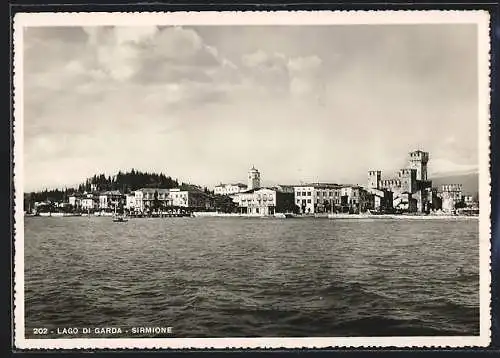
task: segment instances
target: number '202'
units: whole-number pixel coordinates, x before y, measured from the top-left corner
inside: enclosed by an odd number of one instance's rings
[[[46,328],[34,328],[33,330],[33,334],[38,335],[48,334],[48,329]]]

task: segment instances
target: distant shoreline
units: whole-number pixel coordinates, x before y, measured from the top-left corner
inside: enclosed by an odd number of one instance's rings
[[[319,219],[342,220],[375,220],[380,219],[403,220],[450,220],[479,219],[479,215],[417,215],[395,214],[320,214],[304,215],[286,214],[268,215],[248,214],[228,213],[206,212],[193,212],[191,217],[196,218],[256,218],[279,219]],[[74,217],[110,217],[114,215],[110,214],[98,215],[90,214],[56,213],[41,213],[37,215],[25,214],[25,217],[53,217],[57,218]],[[166,218],[171,216],[148,216],[138,217],[132,216],[131,218],[137,219],[148,218]],[[182,217],[190,217],[187,215],[182,215]]]

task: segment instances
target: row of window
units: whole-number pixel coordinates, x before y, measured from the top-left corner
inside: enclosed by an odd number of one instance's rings
[[[298,205],[303,204],[306,202],[306,199],[297,199],[296,201]],[[336,200],[332,201],[336,204],[340,204],[340,200],[336,199]],[[323,204],[323,202],[319,200],[316,200],[316,204]],[[312,203],[311,199],[307,199],[307,203],[309,204]]]
[[[242,199],[241,202],[242,204],[251,203],[267,203],[272,204],[274,201],[271,199],[267,200],[267,199],[262,200],[258,200],[254,199],[255,200],[249,199]]]
[[[174,198],[184,198],[188,196],[185,194],[158,194],[158,197],[156,197],[160,200],[168,199],[173,197]],[[148,193],[144,194],[143,199],[147,200],[151,200],[154,199],[154,194],[146,194]]]
[[[316,192],[317,196],[330,197],[334,197],[332,196],[338,197],[340,196],[340,192],[338,191],[318,191]],[[310,191],[306,191],[308,192],[296,192],[296,196],[312,196],[312,192]],[[353,196],[356,196],[356,191],[353,191]]]
[[[261,194],[263,195],[257,195],[256,197],[252,196],[246,197],[242,196],[241,199],[242,201],[249,200],[254,200],[255,198],[258,200],[273,200],[274,198],[275,197],[271,194],[267,195],[265,194]]]

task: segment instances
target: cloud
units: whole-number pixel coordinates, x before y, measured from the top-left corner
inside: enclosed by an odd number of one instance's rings
[[[288,62],[288,67],[291,72],[301,73],[310,72],[315,72],[319,69],[322,64],[322,60],[317,56],[313,56],[293,58],[290,58]]]
[[[205,68],[221,66],[223,61],[218,56],[216,49],[205,45],[200,37],[194,30],[177,27],[166,27],[160,28],[153,26],[151,27],[135,27],[89,28],[85,29],[89,36],[89,44],[95,52],[96,66],[100,67],[115,80],[121,81],[130,80],[144,83],[181,80],[186,77],[202,79]]]
[[[467,164],[457,163],[447,159],[443,158],[437,158],[429,162],[429,174],[434,175],[440,175],[462,173],[460,174],[472,173],[476,173],[480,170],[477,164]]]
[[[324,84],[321,78],[322,68],[322,60],[316,55],[301,57],[288,57],[278,52],[268,53],[260,49],[252,53],[246,54],[242,56],[242,64],[247,68],[252,70],[247,72],[249,77],[254,80],[256,85],[264,85],[268,88],[281,89],[295,97],[301,98],[305,98],[312,95],[317,98],[323,97]]]
[[[248,165],[255,164],[263,172],[265,180],[292,182],[305,178],[350,182],[359,176],[364,181],[366,169],[373,167],[391,171],[404,165],[407,152],[417,147],[430,151],[431,157],[471,166],[477,162],[477,84],[475,62],[470,58],[477,48],[473,31],[467,28],[425,25],[425,29],[412,27],[359,26],[281,27],[146,27],[28,28],[25,34],[24,102],[25,156],[27,186],[50,185],[54,172],[64,173],[70,183],[79,182],[83,176],[102,169],[108,171],[133,167],[164,171],[203,184],[228,179],[243,180]],[[452,164],[431,160],[429,165],[453,168]]]

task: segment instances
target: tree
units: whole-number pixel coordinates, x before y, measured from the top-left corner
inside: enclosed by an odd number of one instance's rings
[[[466,208],[467,206],[465,202],[464,201],[460,201],[461,202],[457,202],[455,205],[455,209],[459,209]]]
[[[237,207],[237,206],[234,202],[231,197],[224,195],[216,195],[215,198],[215,209],[220,212],[227,213],[235,212]]]
[[[323,204],[324,208],[325,213],[326,212],[329,212],[331,209],[331,205],[329,201],[328,200],[324,200]]]
[[[159,199],[158,198],[158,192],[159,191],[155,190],[154,195],[152,206],[153,211],[158,211],[160,209],[161,203]]]

